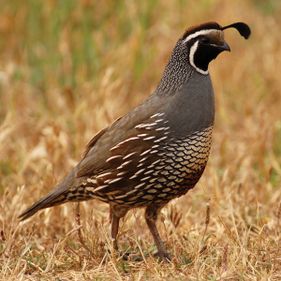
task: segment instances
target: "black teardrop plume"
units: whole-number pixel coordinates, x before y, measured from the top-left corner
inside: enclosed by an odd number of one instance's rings
[[[240,34],[242,36],[246,39],[248,39],[251,33],[251,31],[250,27],[246,24],[242,22],[238,22],[231,24],[221,28],[221,30],[224,30],[228,28],[235,28]]]

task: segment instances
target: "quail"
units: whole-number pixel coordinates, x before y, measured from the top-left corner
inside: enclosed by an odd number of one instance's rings
[[[224,29],[235,28],[246,40],[250,35],[251,31],[248,25],[242,22],[234,23],[223,27],[215,22],[208,22],[187,29],[177,42],[173,50],[160,82],[150,97],[138,106],[106,128],[100,131],[89,143],[82,159],[51,192],[28,208],[19,216],[20,220],[25,220],[40,210],[67,202],[77,202],[92,199],[98,199],[109,204],[110,208],[111,228],[111,234],[114,248],[118,250],[117,239],[119,221],[131,208],[145,207],[145,220],[152,235],[158,251],[157,255],[163,259],[169,259],[169,255],[159,234],[156,224],[158,212],[171,200],[183,195],[195,186],[204,171],[210,151],[215,110],[214,105],[214,95],[211,81],[208,70],[208,64],[224,51],[230,51],[230,46],[224,41]]]

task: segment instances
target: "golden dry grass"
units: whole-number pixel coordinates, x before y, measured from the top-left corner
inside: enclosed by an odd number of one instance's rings
[[[2,1],[0,15],[0,224],[0,280],[281,280],[281,97],[280,93],[281,37],[280,1],[245,0],[229,1],[216,0],[200,1],[89,1]],[[155,249],[142,216],[143,210],[129,212],[122,224],[119,237],[120,248],[145,254],[145,260],[141,262],[125,261],[109,254],[110,242],[108,231],[108,207],[96,201],[81,204],[82,235],[90,251],[85,249],[78,238],[78,226],[75,219],[75,204],[68,204],[41,212],[26,222],[20,224],[16,218],[22,210],[51,189],[54,185],[79,159],[87,142],[95,133],[147,97],[158,81],[173,45],[187,26],[213,19],[224,25],[241,19],[251,25],[253,34],[249,41],[245,41],[233,31],[227,31],[226,37],[233,51],[220,56],[210,67],[216,94],[217,113],[212,151],[207,169],[197,187],[182,198],[173,201],[163,211],[159,223],[161,234],[173,256],[172,263],[162,264],[149,256]]]

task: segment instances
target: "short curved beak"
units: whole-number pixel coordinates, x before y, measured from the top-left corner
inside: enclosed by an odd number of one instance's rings
[[[224,51],[228,51],[230,52],[231,50],[229,45],[224,41],[223,42],[215,44],[212,44],[210,45],[217,49],[221,52]]]
[[[224,41],[222,45],[217,45],[217,49],[218,48],[222,51],[229,51],[230,53],[231,50],[229,45]]]

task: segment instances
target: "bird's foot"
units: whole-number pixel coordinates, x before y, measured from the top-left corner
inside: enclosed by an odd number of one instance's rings
[[[144,260],[143,256],[137,253],[131,252],[126,252],[121,255],[123,260],[135,262],[140,262]]]
[[[164,251],[159,251],[155,253],[154,256],[155,257],[160,261],[169,262],[171,261],[171,256],[168,252]]]
[[[144,260],[144,257],[140,254],[137,252],[130,250],[129,249],[124,251],[120,250],[118,250],[114,249],[114,252],[110,251],[114,256],[120,260],[122,259],[122,260],[126,261],[139,262]]]

